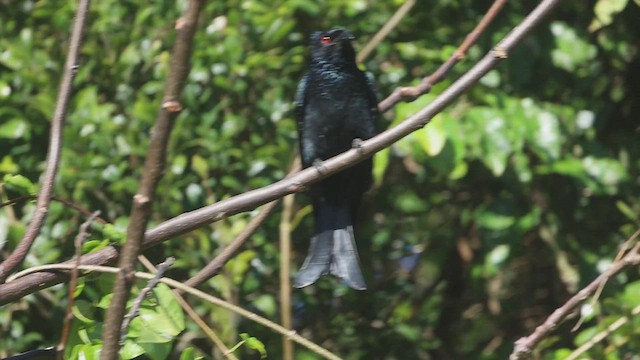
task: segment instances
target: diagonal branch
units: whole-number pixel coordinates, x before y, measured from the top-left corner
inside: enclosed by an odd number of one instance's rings
[[[358,54],[356,59],[357,63],[362,63],[385,37],[391,32],[404,17],[415,4],[417,0],[408,0],[402,4],[402,5],[385,24],[374,36],[365,46]]]
[[[444,79],[453,66],[463,59],[470,47],[475,44],[480,36],[499,12],[506,2],[506,0],[495,0],[492,5],[472,32],[468,34],[464,41],[456,50],[453,55],[432,74],[422,79],[420,83],[413,87],[401,87],[394,90],[393,93],[379,103],[379,110],[382,114],[387,111],[396,104],[402,101],[409,102],[416,100],[420,96],[429,92],[433,86]]]
[[[430,104],[398,125],[362,143],[357,149],[351,149],[324,162],[320,173],[316,168],[309,168],[299,172],[292,176],[265,187],[250,191],[193,211],[184,213],[166,221],[153,228],[146,231],[142,247],[147,248],[210,223],[223,219],[240,212],[251,209],[289,194],[302,191],[307,185],[320,180],[345,168],[352,166],[413,132],[422,128],[438,113],[450,104],[507,56],[524,37],[538,25],[560,0],[543,0],[523,21],[498,43],[494,49],[487,54],[477,64],[442,93]],[[64,281],[67,275],[54,273],[34,273],[12,283],[0,285],[0,305],[10,302],[38,289]],[[90,255],[94,261],[100,259],[102,253],[109,255],[117,251],[112,247],[108,247]],[[106,263],[103,261],[92,264]]]
[[[257,314],[244,309],[238,306],[194,288],[186,285],[179,281],[169,278],[163,277],[159,281],[183,293],[186,293],[191,295],[239,315],[250,321],[260,324],[285,336],[321,356],[328,359],[336,360],[340,360],[340,358],[321,346],[297,334],[296,331],[286,329],[276,323]],[[27,269],[13,275],[8,279],[8,283],[15,281],[19,281],[19,278],[35,271],[48,270],[53,270],[68,271],[73,269],[75,265],[67,264],[55,264],[51,265],[42,265]],[[96,272],[117,274],[120,270],[113,267],[89,265],[80,265],[77,269],[89,272]],[[143,272],[136,272],[132,275],[139,279],[151,280],[154,276],[154,274]]]
[[[118,358],[120,334],[126,306],[134,280],[135,265],[140,251],[148,221],[151,215],[152,205],[157,185],[162,177],[166,161],[167,146],[174,122],[182,107],[179,101],[190,67],[189,63],[198,16],[204,0],[191,0],[182,16],[176,22],[177,35],[172,54],[172,61],[160,112],[151,135],[151,139],[139,190],[134,197],[130,221],[127,231],[127,239],[122,249],[119,265],[120,271],[116,278],[113,291],[114,295],[106,315],[103,333],[103,346],[100,358],[104,360],[114,360]]]
[[[92,222],[97,218],[101,211],[98,210],[91,214],[84,223],[80,226],[79,231],[74,241],[75,249],[75,262],[74,267],[71,272],[71,277],[68,290],[67,303],[63,328],[61,338],[57,347],[56,346],[57,359],[62,359],[69,336],[73,319],[72,309],[74,304],[74,294],[76,290],[78,275],[78,266],[80,266],[80,260],[82,253],[82,246],[89,235],[88,229]]]
[[[275,208],[278,202],[276,200],[267,204],[261,209],[259,214],[251,220],[239,235],[230,243],[210,262],[195,275],[185,282],[186,285],[196,287],[205,281],[219,273],[224,265],[231,259],[258,228]],[[292,167],[287,177],[292,175],[300,170],[300,163],[298,157]]]
[[[195,287],[210,278],[218,274],[222,268],[259,227],[273,210],[277,204],[278,199],[273,202],[266,204],[260,212],[247,226],[238,237],[223,249],[221,253],[202,269],[197,274],[187,281],[187,284]],[[429,90],[432,85],[442,80],[447,73],[476,41],[502,7],[506,0],[496,0],[478,24],[456,51],[454,56],[444,64],[433,74],[425,79],[429,79]],[[369,54],[391,31],[396,26],[415,4],[415,0],[407,0],[386,23],[383,27],[364,48],[357,56],[358,62],[362,62]],[[379,106],[384,106],[384,112],[388,111],[393,106],[401,100],[400,98],[394,100],[389,97],[381,102]],[[299,162],[289,173],[287,178],[299,170]]]
[[[81,0],[75,14],[68,53],[59,90],[53,117],[51,123],[49,145],[45,170],[33,217],[22,239],[11,255],[5,261],[0,264],[0,283],[3,283],[12,270],[21,264],[29,251],[40,231],[46,219],[58,169],[63,139],[63,128],[72,89],[73,80],[78,69],[78,58],[85,26],[87,13],[90,5],[90,0]]]
[[[149,280],[146,286],[142,289],[140,291],[133,303],[129,312],[124,318],[121,328],[121,334],[120,343],[124,345],[131,321],[140,314],[140,308],[147,295],[157,286],[164,274],[175,262],[175,258],[169,256],[163,263],[159,264],[155,270],[153,278]]]
[[[72,209],[85,216],[88,217],[92,215],[91,211],[71,201],[55,196],[50,196],[50,200],[58,202],[62,204],[71,209]],[[11,206],[21,202],[37,198],[37,195],[25,195],[15,198],[11,199],[0,204],[0,208],[7,206]],[[94,220],[101,224],[106,224],[107,222],[105,219],[98,216]]]
[[[613,276],[619,273],[628,267],[640,265],[640,242],[634,248],[618,261],[613,263],[610,268],[599,276],[588,285],[572,297],[563,305],[554,311],[541,325],[537,327],[533,333],[516,341],[513,351],[508,360],[522,360],[531,358],[531,353],[537,345],[551,333],[559,325],[581,304],[597,291],[605,283]],[[631,237],[631,241],[640,235],[640,229]]]

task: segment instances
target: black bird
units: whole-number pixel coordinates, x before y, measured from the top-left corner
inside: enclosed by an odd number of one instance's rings
[[[355,52],[351,42],[355,37],[346,29],[336,28],[326,32],[315,32],[310,36],[310,68],[299,84],[296,99],[295,117],[297,121],[301,155],[303,167],[315,166],[322,167],[320,162],[358,145],[359,141],[373,137],[376,133],[376,124],[378,120],[377,100],[371,83],[364,72],[357,67],[355,60]],[[353,228],[356,211],[363,195],[372,184],[372,159],[369,158],[350,168],[333,175],[311,186],[310,191],[315,220],[315,233],[311,240],[309,253],[294,281],[294,286],[300,288],[313,284],[321,275],[330,273],[344,280],[347,286],[363,291],[366,287],[360,268]]]

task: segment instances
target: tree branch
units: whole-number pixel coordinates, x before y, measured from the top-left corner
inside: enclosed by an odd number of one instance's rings
[[[74,267],[71,272],[71,277],[69,285],[67,300],[67,304],[63,329],[60,341],[56,349],[56,358],[61,360],[67,343],[73,319],[72,309],[74,302],[74,294],[76,289],[78,276],[78,266],[80,266],[80,260],[82,253],[82,246],[89,234],[88,229],[92,222],[97,218],[101,211],[98,210],[91,214],[84,223],[80,226],[79,231],[74,240],[75,250],[75,260]]]
[[[614,332],[627,323],[634,317],[640,315],[640,305],[632,309],[629,315],[621,317],[612,323],[608,326],[602,331],[596,334],[586,342],[578,348],[571,353],[565,360],[576,360],[580,358],[580,356],[589,350],[594,346],[600,342],[605,339]]]
[[[229,261],[254,233],[276,207],[278,199],[267,204],[261,209],[259,214],[252,219],[238,236],[230,243],[210,262],[195,275],[185,282],[188,286],[196,287],[205,281],[219,273],[224,265]],[[297,158],[287,177],[292,175],[300,170],[300,166],[299,158]]]
[[[280,237],[279,241],[280,265],[280,288],[279,295],[280,305],[281,325],[285,328],[292,329],[291,299],[291,293],[292,289],[290,275],[291,243],[291,220],[293,216],[294,195],[286,195],[283,200],[283,207],[279,229]],[[283,360],[294,360],[294,349],[293,344],[290,339],[283,337],[282,341],[283,349]]]
[[[78,56],[80,49],[86,21],[86,17],[90,4],[90,0],[80,0],[74,19],[69,48],[50,129],[50,138],[45,170],[33,217],[22,239],[11,255],[0,264],[0,283],[4,282],[13,269],[20,265],[28,253],[40,231],[46,219],[58,169],[63,139],[63,128],[74,79],[78,69]]]
[[[592,295],[610,278],[630,266],[636,266],[640,264],[640,242],[635,247],[617,262],[614,262],[608,270],[599,276],[588,285],[573,296],[563,305],[557,309],[539,326],[535,330],[531,335],[521,338],[515,342],[514,349],[508,360],[522,360],[531,358],[531,354],[535,347],[564,321],[575,309]],[[640,229],[631,238],[637,238],[640,234]]]
[[[264,206],[256,217],[252,220],[238,237],[233,241],[213,260],[197,274],[186,282],[190,286],[196,287],[203,282],[219,273],[222,268],[229,260],[260,226],[276,206],[278,199]],[[507,0],[496,0],[478,24],[459,47],[452,58],[440,67],[435,73],[428,77],[429,88],[421,94],[427,92],[436,83],[442,80],[448,72],[463,56],[466,52],[476,41],[502,7]],[[382,41],[415,4],[415,0],[407,0],[396,12],[383,27],[364,48],[358,55],[358,62],[362,62],[367,57],[374,47]],[[400,98],[392,98],[393,95],[380,102],[381,111],[386,112],[403,99]],[[298,171],[301,166],[297,163],[287,177]]]
[[[157,185],[161,178],[165,167],[167,147],[172,128],[176,117],[182,109],[179,99],[189,71],[192,46],[199,13],[204,0],[191,0],[182,16],[176,22],[177,35],[172,54],[171,66],[160,111],[151,135],[151,139],[139,190],[134,197],[130,221],[127,231],[127,239],[122,249],[119,265],[120,271],[116,278],[113,291],[114,295],[106,315],[103,332],[103,346],[100,356],[101,360],[113,360],[118,359],[120,333],[126,305],[134,280],[135,265],[140,251],[148,221],[151,214],[152,205]]]
[[[531,31],[535,28],[560,0],[543,0],[524,20],[497,44],[495,48],[483,57],[477,64],[442,93],[431,103],[395,127],[361,143],[359,148],[349,150],[324,162],[321,173],[315,168],[305,169],[288,178],[262,188],[250,191],[202,208],[176,216],[146,231],[142,247],[147,248],[205,225],[225,218],[240,212],[251,209],[291,193],[303,191],[307,185],[320,180],[347,167],[352,166],[415,131],[420,129],[428,123],[430,119],[450,104],[507,56],[510,51]],[[65,274],[47,273],[34,273],[13,284],[0,285],[0,306],[39,289],[59,283],[65,279]],[[103,252],[107,255],[117,251],[112,247],[108,247],[90,255],[97,265],[105,262],[99,260]]]
[[[379,110],[382,114],[387,111],[396,104],[400,102],[411,102],[415,100],[420,96],[429,92],[433,86],[444,79],[453,66],[463,59],[470,47],[475,44],[480,36],[499,12],[506,2],[506,0],[495,0],[492,5],[472,32],[468,34],[464,41],[456,50],[453,55],[432,74],[424,78],[417,86],[411,87],[401,87],[394,90],[394,92],[378,104]]]
[[[175,262],[175,258],[169,257],[155,269],[154,277],[148,281],[147,285],[142,289],[141,289],[132,306],[128,314],[124,318],[121,328],[121,336],[120,341],[121,345],[124,344],[129,327],[132,320],[139,315],[139,310],[145,298],[153,289],[157,285],[164,274],[173,264]]]
[[[358,54],[356,59],[357,63],[362,63],[385,37],[391,32],[404,17],[415,4],[417,0],[408,0],[403,3],[389,20],[385,24],[364,47]]]
[[[187,293],[213,304],[235,313],[247,319],[262,325],[281,334],[325,358],[333,360],[339,360],[341,359],[326,349],[299,335],[295,331],[286,329],[276,323],[257,314],[251,312],[233,304],[172,279],[163,277],[159,281],[175,289],[179,289],[183,293]],[[18,281],[21,276],[27,276],[31,271],[54,270],[54,269],[68,271],[73,269],[74,265],[70,264],[54,264],[52,265],[44,265],[25,270],[13,275],[7,282]],[[118,274],[120,269],[112,267],[89,265],[82,265],[77,268],[81,270]],[[153,278],[154,274],[139,272],[133,273],[136,278],[149,280]]]
[[[53,195],[50,199],[54,201],[58,202],[74,210],[87,217],[92,216],[92,212],[89,210],[71,201],[57,197],[58,196]],[[10,206],[25,201],[38,198],[38,195],[26,195],[22,196],[8,200],[0,204],[0,209],[6,206]],[[94,219],[94,220],[101,224],[105,224],[108,222],[103,218],[99,216]]]

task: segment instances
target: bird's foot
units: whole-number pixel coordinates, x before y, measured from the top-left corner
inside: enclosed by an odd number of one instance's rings
[[[313,161],[313,165],[316,170],[321,174],[324,174],[326,170],[326,169],[323,164],[323,161],[320,159],[316,159]]]
[[[355,138],[352,142],[352,148],[357,150],[360,153],[362,153],[363,149],[362,143],[363,145],[363,140],[359,138]]]

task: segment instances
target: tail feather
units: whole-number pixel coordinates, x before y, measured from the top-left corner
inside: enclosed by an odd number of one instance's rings
[[[312,237],[308,254],[302,266],[294,280],[294,287],[301,288],[313,284],[321,275],[328,274],[330,270],[330,266],[332,259],[332,231],[328,230]]]
[[[338,229],[333,232],[333,250],[330,270],[331,274],[343,279],[348,286],[357,290],[365,290],[366,286],[359,265],[359,259],[352,226],[349,226],[345,229]]]
[[[321,207],[316,207],[316,233],[311,240],[309,252],[303,264],[294,281],[294,287],[301,288],[312,284],[321,276],[329,273],[342,279],[350,287],[362,291],[367,288],[360,269],[358,255],[350,216],[348,209]]]

